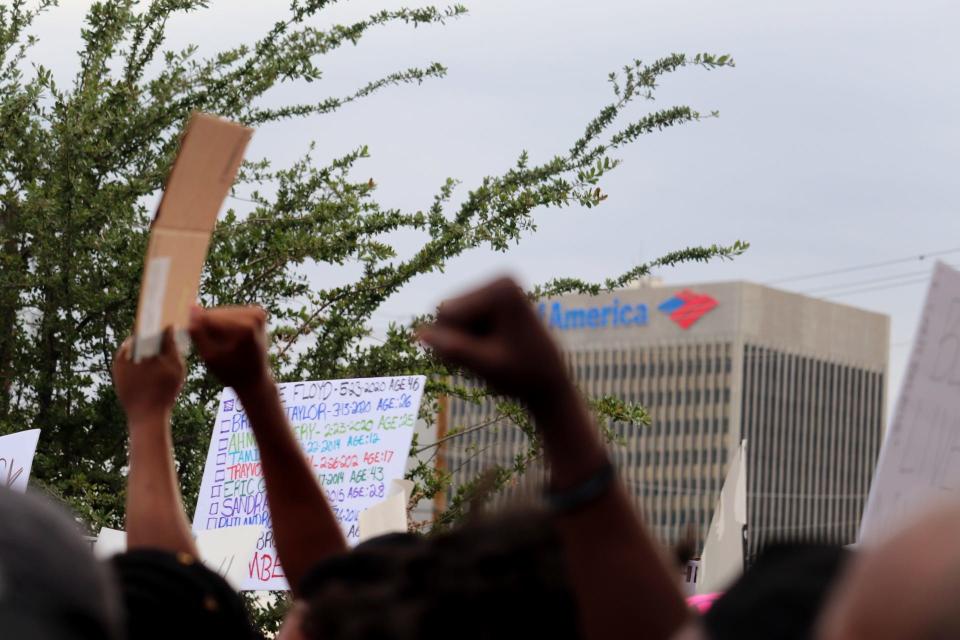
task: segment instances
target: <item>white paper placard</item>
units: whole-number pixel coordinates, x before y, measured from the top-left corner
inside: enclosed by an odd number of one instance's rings
[[[93,551],[95,556],[100,559],[105,560],[117,554],[123,553],[127,550],[126,532],[105,527],[101,529],[93,547]]]
[[[869,544],[888,536],[921,512],[945,501],[960,506],[960,273],[938,261],[935,269],[894,416],[884,440],[861,525],[860,542]]]
[[[171,262],[171,258],[167,256],[150,258],[146,264],[142,287],[143,304],[141,318],[141,322],[137,328],[137,333],[134,351],[134,359],[138,362],[142,359],[152,357],[159,353],[162,336],[162,317],[164,297],[167,287]]]
[[[247,562],[254,552],[262,533],[262,528],[258,526],[240,526],[202,531],[196,537],[196,544],[201,559],[207,567],[219,574],[235,589],[240,590],[248,573]]]
[[[392,480],[388,492],[388,497],[382,501],[369,507],[360,513],[359,520],[359,541],[363,542],[371,538],[390,533],[399,533],[408,531],[407,507],[413,488],[413,482],[406,480]]]
[[[278,385],[288,418],[324,490],[349,544],[359,542],[359,516],[362,511],[386,498],[391,481],[403,477],[425,381],[423,376],[392,377],[286,383]],[[276,555],[259,454],[246,414],[232,389],[225,389],[221,397],[193,522],[194,531],[253,525],[263,529],[255,550],[246,561],[247,575],[242,588],[246,590],[288,589],[282,567]]]
[[[22,493],[26,491],[34,457],[41,429],[32,429],[0,437],[0,482],[2,486],[14,491]]]
[[[241,526],[200,532],[194,539],[200,559],[208,568],[222,576],[234,589],[239,589],[247,573],[245,563],[254,550],[262,532],[261,527],[251,526]],[[103,560],[127,551],[127,535],[124,531],[103,527],[93,545],[93,552],[96,557]]]

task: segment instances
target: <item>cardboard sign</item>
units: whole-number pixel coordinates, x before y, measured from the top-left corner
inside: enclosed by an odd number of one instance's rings
[[[14,491],[22,493],[26,492],[29,477],[41,429],[33,429],[0,437],[0,485]]]
[[[937,262],[892,422],[886,434],[861,525],[860,542],[868,544],[888,536],[921,512],[945,501],[960,505],[960,272]]]
[[[360,513],[387,498],[391,482],[403,477],[425,382],[424,376],[393,377],[287,383],[278,385],[288,418],[322,486],[349,543],[356,544],[360,537]],[[255,550],[244,563],[247,572],[243,590],[268,590],[288,588],[275,548],[258,449],[245,412],[232,389],[225,389],[221,397],[193,522],[194,532],[242,526],[258,526],[264,529]]]
[[[184,132],[179,152],[171,170],[151,228],[136,319],[134,359],[149,357],[158,353],[162,331],[170,325],[178,332],[178,343],[185,344],[184,330],[188,322],[190,306],[197,300],[201,274],[218,213],[234,181],[252,133],[251,129],[206,114],[194,113]]]

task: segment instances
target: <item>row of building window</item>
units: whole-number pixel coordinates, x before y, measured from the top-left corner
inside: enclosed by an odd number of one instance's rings
[[[731,398],[731,392],[728,387],[722,388],[717,388],[673,390],[657,390],[630,392],[625,394],[628,401],[640,404],[648,408],[652,408],[656,406],[683,406],[716,403],[729,403]]]
[[[650,426],[638,428],[637,432],[640,436],[649,435],[657,436],[694,435],[718,435],[729,431],[729,419],[725,417],[701,418],[697,418],[678,420],[661,419],[653,418]],[[615,423],[612,428],[621,436],[632,435],[633,431],[629,423]]]
[[[846,544],[855,540],[857,526],[874,466],[882,428],[883,373],[763,347],[747,345],[744,352],[743,432],[748,442],[749,473],[748,478],[748,506],[751,523],[747,554],[754,556],[771,540],[787,537],[802,537]]]
[[[645,497],[659,497],[664,496],[674,498],[713,496],[721,489],[721,482],[714,476],[697,478],[682,478],[674,480],[663,480],[656,484],[648,484],[644,482],[632,483],[634,495]],[[627,484],[632,485],[628,480]]]
[[[712,403],[719,404],[728,404],[731,399],[731,392],[729,387],[721,388],[716,388],[675,390],[633,391],[623,394],[625,401],[639,404],[649,409],[658,406],[693,406]],[[461,417],[472,414],[492,412],[495,406],[495,401],[489,398],[475,404],[462,401],[451,402],[451,417]]]
[[[677,466],[677,465],[715,464],[719,463],[725,465],[727,461],[727,450],[721,446],[707,449],[678,449],[662,451],[658,450],[650,451],[627,449],[615,449],[614,455],[624,462],[628,468],[637,467],[645,467],[650,464],[657,465],[663,464]]]
[[[664,510],[647,515],[647,521],[654,526],[658,524],[663,527],[668,526],[700,525],[706,527],[709,523],[709,519],[712,515],[703,510]]]
[[[697,418],[690,420],[654,420],[647,432],[656,436],[663,435],[667,436],[674,435],[716,435],[728,432],[730,422],[729,418],[714,418],[701,420]]]
[[[712,359],[694,359],[674,361],[669,359],[652,362],[643,361],[639,362],[603,363],[598,362],[590,363],[578,363],[574,365],[574,372],[577,379],[584,381],[594,380],[629,379],[670,376],[685,376],[716,373],[730,373],[732,369],[732,361],[730,357],[721,358],[717,357]],[[591,352],[590,357],[596,358],[598,354]]]

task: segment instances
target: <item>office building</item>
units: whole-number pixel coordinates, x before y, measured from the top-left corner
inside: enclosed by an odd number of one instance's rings
[[[562,347],[568,368],[587,396],[609,395],[645,405],[651,414],[652,424],[611,424],[623,444],[610,446],[621,477],[655,534],[665,543],[676,543],[691,533],[703,544],[729,462],[742,440],[746,440],[747,520],[745,550],[748,559],[772,539],[801,538],[846,544],[854,541],[880,444],[884,421],[889,322],[886,316],[743,281],[673,287],[646,286],[594,296],[568,296],[540,304],[540,315]],[[495,422],[448,441],[445,458],[457,484],[493,465],[510,463],[527,442],[520,430],[496,421],[494,402],[477,405],[454,400],[449,406],[449,427],[464,428]]]

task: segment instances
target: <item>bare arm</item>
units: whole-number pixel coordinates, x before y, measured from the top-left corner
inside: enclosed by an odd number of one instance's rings
[[[557,523],[564,543],[570,576],[579,601],[582,624],[589,638],[606,638],[623,637],[632,630],[643,630],[638,635],[648,638],[670,638],[677,629],[684,624],[689,614],[677,584],[678,577],[671,570],[659,547],[642,524],[622,483],[615,481],[600,497],[571,512],[558,516]],[[592,419],[573,384],[555,393],[556,402],[532,408],[535,420],[544,439],[545,452],[551,471],[551,487],[558,492],[577,486],[607,464],[608,458]]]
[[[164,333],[161,354],[134,364],[130,359],[130,341],[125,342],[118,352],[113,367],[115,389],[127,415],[129,434],[129,466],[126,502],[127,545],[129,549],[149,548],[188,553],[196,557],[197,551],[183,505],[174,462],[171,429],[172,408],[184,378],[184,365],[176,349],[171,330]]]
[[[307,572],[323,558],[347,550],[345,539],[315,475],[288,421],[275,384],[269,372],[265,334],[265,314],[260,308],[249,307],[199,310],[193,316],[190,330],[193,341],[202,358],[222,382],[235,390],[247,414],[258,445],[278,555],[295,596],[299,595],[299,587]]]
[[[420,339],[448,362],[473,370],[498,392],[518,399],[528,406],[542,436],[554,491],[562,492],[589,480],[608,463],[607,455],[587,408],[566,373],[561,356],[521,290],[512,281],[503,279],[441,306],[435,324],[420,328]],[[641,523],[623,487],[615,481],[595,499],[557,518],[585,636],[593,640],[632,636],[666,640],[685,622],[688,614],[675,577],[664,557]]]

